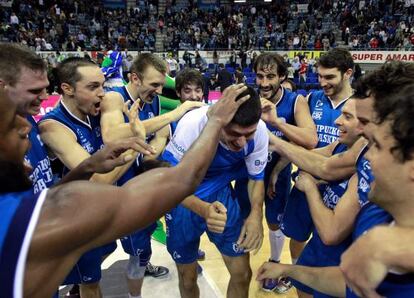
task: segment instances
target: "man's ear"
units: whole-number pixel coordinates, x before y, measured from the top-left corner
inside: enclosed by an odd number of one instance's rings
[[[60,86],[62,90],[64,95],[73,96],[74,94],[75,89],[70,85],[67,83],[61,83],[61,85]]]

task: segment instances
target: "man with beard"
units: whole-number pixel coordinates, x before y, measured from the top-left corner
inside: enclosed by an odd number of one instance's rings
[[[317,142],[316,130],[311,118],[308,105],[303,97],[282,87],[281,82],[286,79],[287,69],[283,57],[275,53],[265,53],[258,56],[254,65],[254,70],[256,73],[256,82],[259,88],[259,92],[263,105],[267,103],[276,107],[272,110],[275,115],[271,121],[267,121],[267,127],[272,134],[308,148],[313,148]],[[266,194],[265,198],[266,210],[266,219],[269,229],[269,236],[271,251],[271,255],[270,260],[279,263],[284,241],[284,236],[279,227],[286,203],[290,190],[291,165],[285,160],[280,160],[279,156],[275,152],[268,155],[268,161],[265,172],[265,178]],[[236,189],[237,195],[245,217],[249,212],[250,208],[247,189],[247,179],[237,180]],[[275,280],[270,280],[264,283],[263,290],[270,291],[276,290],[279,292],[285,292],[289,287],[285,285],[285,281],[281,280],[279,283]],[[269,184],[269,178],[274,170],[279,174],[277,182]],[[271,191],[277,189],[276,195]]]
[[[211,108],[209,120],[199,138],[185,155],[179,165],[173,168],[156,169],[134,179],[121,188],[103,184],[87,182],[73,182],[33,195],[31,184],[23,170],[23,160],[25,152],[29,148],[28,134],[31,126],[24,118],[16,114],[16,106],[4,94],[5,85],[1,83],[0,98],[0,156],[2,184],[0,190],[1,217],[0,246],[0,292],[6,297],[51,297],[60,283],[81,255],[88,250],[105,244],[146,225],[153,221],[193,192],[201,180],[216,151],[219,135],[222,127],[227,125],[240,105],[248,98],[236,102],[235,98],[244,90],[233,88],[223,96],[222,102]],[[110,150],[115,160],[127,148],[137,148],[132,143]],[[90,164],[83,165],[90,170]]]

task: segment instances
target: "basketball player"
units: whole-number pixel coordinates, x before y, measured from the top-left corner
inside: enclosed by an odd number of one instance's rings
[[[336,141],[339,135],[339,131],[335,124],[335,121],[341,113],[341,109],[347,100],[352,94],[352,89],[350,83],[354,65],[351,54],[345,49],[336,48],[329,51],[319,59],[317,66],[318,78],[322,90],[310,93],[307,98],[312,118],[316,125],[318,140],[317,149],[328,145]],[[309,237],[312,230],[312,226],[311,222],[303,225],[295,225],[304,221],[302,215],[309,219],[309,212],[304,195],[299,192],[296,188],[293,188],[289,196],[281,225],[282,232],[287,236],[291,237],[290,246],[291,250],[292,262],[295,262],[303,249],[304,243]],[[298,218],[294,211],[302,209],[302,211]]]
[[[183,203],[166,214],[167,230],[167,248],[177,265],[179,276],[179,289],[182,297],[199,297],[199,290],[197,283],[197,253],[200,241],[200,236],[206,231],[210,239],[220,251],[231,276],[227,292],[227,297],[248,297],[248,292],[251,274],[248,251],[258,249],[261,245],[263,236],[262,223],[262,209],[264,189],[263,181],[264,171],[267,159],[268,143],[268,137],[265,125],[260,119],[261,109],[259,95],[250,87],[243,87],[243,95],[250,95],[250,100],[241,107],[229,125],[224,128],[219,148],[209,169],[204,180],[193,195],[186,199]],[[188,113],[179,121],[176,131],[163,154],[163,158],[174,165],[179,164],[183,154],[188,150],[203,128],[208,118],[207,106]],[[247,174],[249,178],[248,184],[251,206],[250,213],[244,222],[239,210],[239,206],[230,184],[233,179],[245,177]],[[213,212],[213,216],[208,215]]]
[[[395,226],[397,234],[412,227],[412,218],[411,213],[413,202],[411,196],[414,185],[411,178],[413,146],[413,135],[406,132],[413,131],[412,117],[414,117],[414,106],[412,100],[414,93],[414,81],[399,92],[390,95],[384,100],[378,103],[380,96],[376,95],[376,117],[377,124],[373,130],[370,140],[373,144],[366,155],[371,165],[375,180],[369,196],[371,201],[383,208],[391,214],[393,219],[391,226]],[[370,282],[352,283],[353,289],[346,288],[346,279],[338,267],[313,268],[309,267],[283,265],[266,263],[259,270],[258,280],[270,276],[288,275],[301,281],[327,294],[339,297],[356,297],[356,295],[366,297],[411,297],[414,293],[414,283],[412,275],[399,267],[391,267],[389,261],[375,262],[375,271],[371,271]],[[372,221],[372,214],[368,213],[366,209],[362,209],[354,233],[357,238],[367,231],[359,228],[363,226],[368,227],[366,223]],[[368,238],[368,243],[375,237],[375,233],[383,228],[376,228],[368,232],[368,236],[361,237],[356,246]],[[375,256],[368,258],[372,260],[379,256],[384,261],[387,257],[376,253],[375,249],[370,252]],[[342,268],[347,269],[351,264],[346,262]],[[402,250],[405,256],[409,250],[405,249],[403,244]],[[366,264],[364,259],[358,260]],[[411,266],[403,266],[412,270]],[[350,258],[345,254],[344,259]],[[395,183],[396,179],[401,183]],[[396,251],[395,247],[390,251]],[[392,232],[389,227],[388,233]],[[367,287],[370,283],[372,287]]]
[[[297,94],[289,91],[281,86],[282,81],[286,78],[287,70],[283,57],[275,53],[265,53],[258,56],[253,67],[256,74],[256,82],[259,88],[260,97],[267,101],[275,106],[275,117],[272,118],[273,122],[267,121],[267,126],[271,133],[281,138],[288,139],[291,141],[308,148],[313,148],[317,143],[317,138],[315,126],[312,120],[307,103],[303,96]],[[269,196],[265,196],[265,201],[266,207],[265,211],[266,219],[269,229],[269,237],[271,252],[270,260],[276,262],[280,261],[284,240],[284,236],[279,227],[286,203],[290,190],[291,164],[280,159],[276,152],[268,155],[268,161],[265,173],[265,187],[266,194],[268,188],[277,188],[277,195]],[[249,199],[247,189],[247,179],[237,181],[236,188],[237,196],[245,217],[249,214]],[[276,289],[281,293],[289,289],[284,284],[282,279],[278,285],[278,281],[273,280],[265,282],[263,289],[267,291],[272,291]],[[279,174],[276,185],[269,185],[269,177],[276,166]]]
[[[244,90],[233,86],[226,91],[221,100],[216,106],[211,108],[209,120],[199,138],[185,155],[179,165],[173,168],[156,169],[128,182],[122,189],[103,184],[87,182],[73,182],[33,195],[30,182],[23,169],[23,157],[29,145],[28,136],[30,126],[28,122],[16,113],[16,106],[0,90],[0,155],[2,182],[0,202],[2,206],[0,219],[2,223],[0,242],[0,272],[1,278],[0,291],[7,297],[51,297],[66,275],[83,253],[95,247],[103,245],[150,223],[193,192],[202,178],[215,153],[221,129],[229,123],[237,109],[248,97],[244,97],[236,102],[235,98]],[[120,146],[117,156],[126,149]]]
[[[126,129],[126,117],[123,113],[123,106],[129,102],[137,105],[138,111],[137,116],[144,124],[147,128],[147,134],[146,141],[150,143],[158,135],[169,135],[169,123],[177,120],[190,109],[203,105],[200,103],[190,103],[182,106],[164,115],[160,115],[161,110],[160,103],[158,96],[162,91],[164,85],[167,68],[165,62],[160,58],[153,54],[145,53],[137,56],[132,65],[130,70],[129,83],[125,86],[112,88],[110,92],[106,94],[102,104],[102,115],[101,122],[104,140],[112,140],[113,136],[119,134],[121,129],[129,135],[131,130]],[[168,268],[161,266],[155,266],[149,263],[152,252],[151,247],[151,236],[157,227],[155,222],[143,230],[137,231],[133,234],[122,238],[121,241],[124,251],[130,256],[126,274],[130,297],[140,297],[143,280],[146,273],[156,277],[160,277],[165,276],[169,272]],[[137,161],[129,170],[117,183],[121,185],[136,175],[141,171],[140,167],[143,160],[141,155]],[[156,158],[162,151],[164,147],[160,147],[152,158]]]

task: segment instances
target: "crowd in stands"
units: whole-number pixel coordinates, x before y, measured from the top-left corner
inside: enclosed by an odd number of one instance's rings
[[[137,1],[137,6],[126,13],[124,9],[106,9],[100,0],[81,1],[75,0],[64,1],[30,0],[13,1],[11,9],[1,9],[0,16],[1,23],[0,36],[1,41],[17,42],[25,44],[37,51],[55,50],[74,51],[87,49],[92,50],[101,50],[131,48],[143,50],[155,50],[155,35],[157,24],[157,5],[158,1],[144,0]]]
[[[342,35],[342,41],[352,49],[364,48],[375,49],[388,49],[411,50],[414,44],[414,25],[413,21],[414,11],[414,5],[408,6],[404,2],[398,1],[389,1],[388,5],[385,1],[368,1],[366,5],[359,7],[356,2],[354,5],[343,5],[341,8],[340,20]]]
[[[37,51],[52,50],[119,50],[124,48],[142,50],[155,50],[156,35],[157,29],[161,33],[165,50],[186,49],[190,50],[227,49],[256,49],[260,50],[281,49],[304,49],[327,50],[340,44],[355,49],[390,49],[411,50],[414,43],[414,29],[413,22],[414,6],[408,6],[402,1],[349,1],[313,0],[301,5],[305,1],[290,1],[280,0],[269,3],[253,5],[224,5],[210,9],[200,9],[194,0],[167,0],[164,15],[158,15],[158,0],[137,0],[136,7],[129,10],[105,8],[100,0],[83,1],[75,0],[64,1],[40,0],[19,0],[13,2],[11,9],[0,9],[0,40],[23,43]]]

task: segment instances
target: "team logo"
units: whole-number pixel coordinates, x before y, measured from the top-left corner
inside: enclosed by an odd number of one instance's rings
[[[166,220],[172,220],[173,217],[172,216],[170,213],[167,213],[165,216]]]
[[[140,256],[142,252],[143,254],[144,250],[142,249],[137,249],[136,252],[136,256]]]
[[[233,243],[233,247],[232,247],[234,252],[237,253],[243,253],[244,250],[242,248],[241,249],[237,243]]]
[[[342,187],[344,189],[346,189],[348,184],[348,181],[345,181],[339,184],[341,188]]]
[[[256,165],[254,166],[259,166],[267,164],[266,163],[266,161],[256,160],[255,160],[254,164]]]
[[[319,99],[316,103],[315,108],[319,108],[323,106],[323,102],[320,100]]]
[[[173,259],[180,259],[181,257],[175,250],[173,253]]]
[[[359,182],[359,185],[358,186],[361,191],[365,193],[369,191],[370,186],[364,178],[361,178]]]
[[[312,118],[315,120],[320,120],[322,119],[322,115],[323,115],[322,111],[314,111],[312,114]]]

